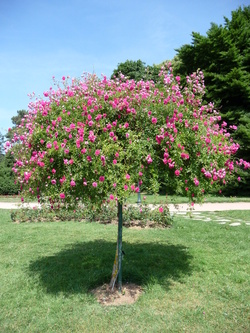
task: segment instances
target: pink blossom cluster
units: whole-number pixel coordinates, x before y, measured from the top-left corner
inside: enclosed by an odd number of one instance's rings
[[[22,191],[42,198],[49,197],[54,203],[62,200],[71,205],[75,205],[76,199],[101,201],[116,199],[122,201],[132,192],[139,192],[138,184],[153,184],[156,189],[161,181],[168,181],[171,185],[182,189],[183,193],[194,196],[199,200],[210,187],[227,183],[240,167],[249,168],[249,163],[242,160],[238,161],[233,158],[240,146],[231,139],[225,123],[221,122],[221,118],[212,103],[206,104],[202,102],[205,87],[203,73],[198,72],[188,76],[185,88],[181,87],[179,75],[174,78],[170,64],[162,68],[159,74],[165,86],[158,89],[152,81],[142,81],[136,82],[122,77],[112,80],[104,77],[100,79],[93,75],[87,75],[80,80],[62,78],[62,86],[58,85],[56,91],[52,88],[44,92],[45,100],[38,99],[29,103],[29,114],[24,118],[15,135],[12,144],[6,143],[6,149],[12,149],[15,159],[13,169],[21,186]]]

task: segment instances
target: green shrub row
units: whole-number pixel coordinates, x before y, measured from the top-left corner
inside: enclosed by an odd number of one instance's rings
[[[115,204],[105,204],[100,207],[89,205],[84,207],[80,207],[76,210],[69,210],[65,207],[58,209],[52,209],[49,207],[44,206],[41,208],[35,208],[31,209],[22,207],[21,209],[12,211],[11,216],[13,222],[21,223],[22,222],[44,222],[63,221],[96,222],[108,224],[109,223],[117,223],[118,219],[117,212],[117,208]],[[124,205],[123,210],[123,224],[126,228],[130,226],[151,227],[160,226],[167,227],[172,224],[172,216],[171,216],[167,205],[162,205],[160,210],[158,206],[152,208],[145,204],[140,205]]]

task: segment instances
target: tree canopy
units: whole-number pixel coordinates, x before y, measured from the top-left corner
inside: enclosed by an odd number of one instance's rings
[[[229,180],[241,165],[248,166],[243,160],[234,162],[233,155],[238,151],[238,145],[232,141],[224,123],[219,127],[220,116],[213,108],[212,104],[203,104],[204,85],[202,72],[194,73],[187,78],[187,86],[182,90],[180,83],[181,77],[172,75],[172,70],[170,66],[161,70],[160,75],[164,88],[158,90],[153,81],[138,81],[121,78],[109,80],[105,77],[101,80],[94,76],[86,76],[83,81],[74,80],[70,83],[63,79],[63,87],[43,93],[47,99],[33,102],[29,105],[29,113],[18,128],[21,133],[13,136],[13,143],[21,140],[21,144],[11,149],[16,159],[14,170],[24,192],[29,195],[38,195],[40,199],[49,198],[53,202],[76,206],[77,200],[101,202],[108,199],[123,202],[130,193],[136,191],[138,181],[145,184],[156,193],[159,189],[161,179],[181,194],[187,194],[191,200],[201,200],[204,193],[212,187],[221,186]]]
[[[156,84],[159,80],[159,74],[161,67],[162,63],[161,65],[154,65],[150,66],[145,64],[145,62],[144,62],[139,59],[139,60],[135,61],[131,60],[127,60],[123,63],[119,63],[116,69],[115,68],[111,77],[112,78],[119,76],[119,74],[125,75],[128,79],[132,79],[136,81],[143,80],[147,81],[148,80],[153,80]]]
[[[25,118],[25,117],[28,113],[28,111],[23,109],[17,111],[17,115],[12,117],[11,119],[13,124],[12,128],[9,128],[7,134],[5,135],[8,140],[12,140],[13,137],[15,132],[16,132],[18,128],[21,128],[21,126]],[[20,129],[19,132],[20,134]]]

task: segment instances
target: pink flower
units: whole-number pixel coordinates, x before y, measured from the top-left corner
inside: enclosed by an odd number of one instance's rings
[[[199,180],[196,178],[194,178],[194,182],[195,186],[198,186],[199,184]]]
[[[117,160],[115,158],[113,161],[113,164],[117,164]]]
[[[159,212],[162,213],[163,213],[163,207],[159,207]]]
[[[134,191],[135,189],[135,185],[131,185],[131,190]]]
[[[60,193],[60,198],[63,199],[65,198],[65,194],[64,193]]]
[[[76,186],[76,184],[74,180],[72,179],[70,183],[70,186],[73,186],[71,187]]]
[[[49,149],[53,146],[52,145],[51,143],[47,143],[46,147]]]
[[[181,158],[185,159],[189,159],[189,154],[185,153],[181,153]]]
[[[85,149],[87,148],[83,148],[81,151],[82,154],[85,154],[87,150]]]
[[[175,162],[171,162],[173,163],[169,162],[169,168],[172,169],[174,168]]]
[[[60,177],[60,182],[62,185],[65,180],[66,182],[66,177],[64,175],[61,179]]]
[[[152,119],[152,123],[155,124],[157,123],[157,118],[153,117]]]
[[[56,184],[56,180],[54,179],[52,179],[51,182],[54,186]]]
[[[124,185],[124,189],[125,191],[129,188],[128,187],[127,185]]]
[[[179,170],[175,170],[175,175],[178,177],[180,175],[180,171]]]
[[[238,177],[237,180],[240,181],[241,181],[241,177]]]
[[[95,181],[94,183],[93,181],[92,186],[96,188],[97,187],[97,183]]]
[[[104,182],[105,178],[104,176],[100,176],[99,179],[100,182]]]
[[[50,171],[54,174],[57,172],[55,171],[57,170],[53,169]]]
[[[130,175],[128,174],[126,174],[126,179],[130,179]]]
[[[117,185],[116,183],[113,183],[113,184],[114,189]]]
[[[95,154],[97,157],[100,153],[100,150],[97,149],[95,152]]]
[[[110,200],[114,200],[114,195],[110,194],[112,195],[109,196]]]
[[[150,164],[151,164],[153,160],[152,159],[150,153],[146,158],[147,163]]]

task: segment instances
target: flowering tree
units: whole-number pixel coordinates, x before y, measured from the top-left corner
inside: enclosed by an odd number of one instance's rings
[[[164,84],[158,89],[153,82],[127,80],[124,76],[110,80],[104,76],[101,80],[94,75],[87,75],[79,80],[62,77],[62,84],[57,84],[57,88],[44,92],[44,99],[39,99],[29,104],[29,112],[20,125],[22,135],[14,134],[12,152],[15,157],[14,171],[21,186],[22,193],[28,196],[36,196],[41,204],[49,201],[52,209],[57,209],[61,207],[75,208],[81,203],[95,202],[100,205],[106,202],[117,200],[120,219],[122,212],[122,204],[131,193],[139,191],[138,184],[146,183],[150,189],[157,193],[162,179],[177,191],[188,196],[192,202],[201,201],[205,192],[216,186],[221,186],[235,177],[239,167],[249,168],[249,164],[242,160],[238,161],[232,158],[240,146],[231,139],[224,122],[219,126],[220,117],[211,104],[203,104],[204,85],[202,71],[187,77],[187,85],[183,90],[180,84],[180,77],[174,77],[169,63],[159,74]],[[112,287],[121,268],[121,228],[119,245],[113,272]]]

